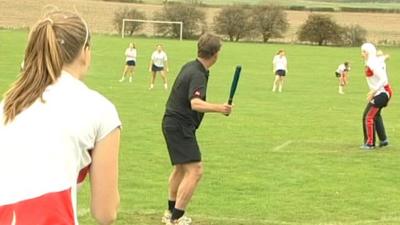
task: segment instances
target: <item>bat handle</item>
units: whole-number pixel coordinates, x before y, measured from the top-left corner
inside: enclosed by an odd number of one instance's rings
[[[233,99],[231,97],[228,101],[228,105],[232,105]],[[225,116],[229,116],[229,114],[225,114]]]

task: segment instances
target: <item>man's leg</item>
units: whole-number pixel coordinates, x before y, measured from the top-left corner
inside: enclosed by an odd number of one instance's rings
[[[172,211],[175,206],[179,185],[180,185],[183,179],[184,175],[184,170],[182,165],[175,165],[174,169],[171,173],[170,177],[169,178],[169,190],[168,203],[169,201],[168,208],[169,210],[172,214]]]
[[[170,175],[169,180],[168,201],[168,210],[165,211],[162,220],[163,223],[167,223],[171,220],[171,216],[174,208],[175,208],[177,194],[180,183],[181,183],[184,176],[184,171],[182,166],[180,165],[175,165],[173,170]]]
[[[184,175],[183,179],[180,184],[177,192],[176,201],[175,207],[172,214],[171,221],[177,220],[182,217],[188,204],[191,199],[196,188],[202,176],[203,172],[203,166],[201,162],[196,162],[194,163],[182,164],[183,169],[184,171]]]

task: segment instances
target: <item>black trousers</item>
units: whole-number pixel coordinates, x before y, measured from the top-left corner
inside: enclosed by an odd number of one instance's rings
[[[375,146],[375,140],[376,142],[375,133],[376,132],[380,141],[383,141],[387,139],[386,133],[381,113],[382,108],[386,107],[389,101],[389,96],[385,93],[381,93],[373,98],[367,105],[364,111],[362,120],[364,137],[364,143],[371,146]]]

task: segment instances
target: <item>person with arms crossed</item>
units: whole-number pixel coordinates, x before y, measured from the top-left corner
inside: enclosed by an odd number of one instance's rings
[[[134,71],[136,64],[137,51],[134,43],[132,42],[131,42],[125,52],[126,59],[126,63],[122,77],[122,78],[118,81],[123,82],[126,76],[130,77],[129,78],[129,82],[132,82],[132,79],[135,71]]]
[[[209,73],[209,68],[213,66],[217,61],[221,44],[220,38],[211,34],[204,34],[199,38],[197,46],[197,59],[186,64],[182,67],[175,81],[166,105],[166,110],[162,122],[162,129],[166,142],[171,162],[173,166],[173,170],[169,178],[169,184],[168,209],[161,220],[168,225],[186,225],[191,223],[191,219],[183,215],[188,204],[202,176],[203,168],[201,154],[196,137],[196,131],[199,127],[205,113],[214,112],[221,113],[228,116],[231,112],[232,106],[225,104],[217,104],[206,102],[206,96]]]
[[[370,43],[366,43],[361,46],[361,54],[365,62],[365,73],[368,85],[370,90],[367,95],[367,99],[368,103],[363,114],[362,125],[363,123],[364,142],[361,148],[366,150],[375,149],[375,130],[378,135],[379,141],[380,139],[379,147],[383,147],[389,145],[381,114],[381,110],[386,107],[392,95],[392,90],[390,86],[385,68],[377,57],[376,53],[377,53],[375,46]]]
[[[168,89],[167,78],[167,72],[169,71],[168,66],[167,55],[163,49],[161,45],[157,45],[157,46],[156,50],[152,53],[151,59],[149,65],[149,70],[152,74],[149,90],[153,89],[156,77],[157,72],[160,72],[164,85],[164,89],[166,90]]]
[[[6,93],[0,104],[0,177],[1,182],[0,195],[0,224],[33,225],[67,225],[78,224],[77,215],[77,187],[89,172],[91,188],[91,211],[98,224],[105,225],[111,224],[115,221],[119,204],[118,177],[118,158],[121,123],[116,109],[112,103],[97,92],[90,89],[81,81],[87,72],[91,61],[90,34],[86,22],[76,13],[56,10],[39,20],[31,29],[25,53],[24,68],[20,76]]]
[[[277,53],[274,57],[272,62],[273,64],[273,71],[275,75],[275,79],[274,79],[272,91],[275,92],[277,87],[279,92],[283,92],[282,91],[284,80],[285,75],[286,77],[287,71],[287,59],[285,55],[285,51],[281,49]]]
[[[344,94],[344,88],[348,83],[348,72],[350,71],[350,67],[348,62],[344,62],[343,64],[340,64],[335,72],[336,77],[339,79],[339,86],[338,93],[340,94]]]

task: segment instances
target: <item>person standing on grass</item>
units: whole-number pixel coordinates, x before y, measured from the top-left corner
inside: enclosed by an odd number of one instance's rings
[[[166,110],[162,122],[162,130],[167,146],[171,162],[173,166],[173,170],[169,178],[169,184],[168,209],[161,220],[168,225],[186,225],[191,223],[191,218],[184,216],[185,210],[203,174],[203,167],[200,150],[196,138],[196,131],[199,127],[205,113],[214,112],[221,113],[228,116],[231,112],[232,106],[225,104],[217,104],[206,102],[206,96],[207,86],[209,75],[209,68],[213,66],[217,61],[221,45],[221,41],[219,37],[211,34],[204,34],[199,38],[197,46],[197,59],[184,65],[178,75],[173,86],[166,105]]]
[[[6,93],[0,104],[0,224],[33,225],[78,224],[77,199],[78,184],[82,183],[89,171],[91,190],[91,212],[98,224],[111,225],[116,218],[119,202],[118,179],[118,158],[121,122],[113,104],[97,92],[90,89],[81,81],[87,72],[91,62],[90,35],[86,22],[75,13],[58,11],[47,15],[36,23],[31,29],[25,53],[24,68],[19,77]]]
[[[339,79],[339,86],[338,93],[340,94],[344,94],[344,88],[348,83],[348,72],[350,71],[350,67],[348,62],[344,62],[343,64],[340,64],[335,72],[336,77]]]
[[[137,51],[134,43],[130,43],[128,48],[126,49],[125,53],[126,59],[126,63],[122,77],[122,78],[118,81],[123,82],[126,76],[130,77],[129,78],[129,82],[132,82],[132,79],[135,71],[134,71],[136,64]]]
[[[152,74],[149,90],[153,89],[156,77],[156,74],[159,72],[163,80],[164,85],[164,89],[166,90],[168,89],[167,78],[167,73],[169,70],[168,66],[167,55],[163,49],[161,45],[157,45],[157,46],[156,50],[152,53],[151,59],[149,65],[149,70]]]
[[[370,43],[366,43],[361,46],[361,52],[362,56],[365,61],[365,73],[368,85],[370,90],[367,95],[367,99],[368,103],[365,109],[362,120],[364,137],[364,142],[361,148],[367,150],[375,148],[375,130],[378,135],[379,141],[380,139],[379,147],[383,147],[389,145],[381,114],[381,110],[386,107],[392,95],[392,90],[388,81],[386,69],[382,63],[378,58],[376,49],[374,45]]]
[[[272,92],[275,92],[278,86],[278,91],[281,92],[282,92],[284,81],[284,77],[286,76],[287,72],[287,59],[285,55],[285,51],[281,49],[277,53],[274,57],[272,62],[273,64],[273,71],[275,75],[275,78],[273,84]]]

